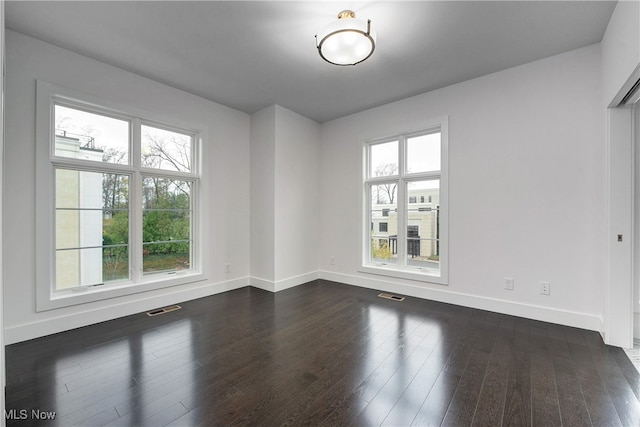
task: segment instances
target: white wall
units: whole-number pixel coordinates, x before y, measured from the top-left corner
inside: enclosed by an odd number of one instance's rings
[[[251,214],[250,218],[251,240],[251,246],[250,251],[252,284],[257,281],[271,283],[275,280],[275,254],[274,220],[275,210],[274,206],[275,192],[275,146],[276,142],[275,125],[275,106],[271,106],[252,114],[251,119],[251,149],[250,153],[251,197]],[[269,287],[263,285],[259,287]]]
[[[319,204],[319,140],[320,124],[287,109],[276,106],[276,133],[277,137],[275,163],[276,181],[275,196],[275,279],[280,290],[290,284],[299,284],[316,278],[318,268]]]
[[[278,105],[273,105],[253,114],[251,120],[251,285],[276,292],[318,278],[317,246],[318,236],[319,131],[320,125],[313,121]]]
[[[603,79],[603,96],[605,106],[610,103],[640,63],[640,1],[618,1],[601,42],[602,47]]]
[[[60,331],[222,291],[247,285],[249,273],[250,219],[249,213],[250,185],[249,180],[250,116],[97,61],[70,52],[8,30],[7,35],[7,61],[5,175],[4,202],[4,240],[5,256],[4,285],[6,342],[10,343]],[[203,260],[209,269],[209,280],[203,283],[192,284],[38,313],[35,309],[35,248],[39,241],[35,233],[35,102],[36,78],[146,111],[181,121],[208,123],[209,139],[206,143],[202,165],[207,177],[208,198],[210,207],[207,232],[202,238],[211,243],[208,259]],[[225,273],[226,263],[231,264],[231,273]]]
[[[349,283],[597,330],[601,327],[605,272],[605,240],[604,122],[601,100],[600,45],[593,45],[325,123],[321,130],[321,222],[320,255],[321,277]],[[360,254],[358,234],[361,206],[357,197],[359,185],[360,142],[363,137],[385,136],[387,131],[445,115],[449,117],[450,281],[446,286],[403,280],[392,280],[357,272]],[[551,296],[540,295],[538,281],[551,282]],[[503,290],[503,277],[515,277],[515,290]],[[330,256],[335,256],[336,265],[329,265]]]

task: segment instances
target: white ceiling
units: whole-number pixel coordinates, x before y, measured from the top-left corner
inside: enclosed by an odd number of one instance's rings
[[[328,120],[549,56],[599,42],[603,35],[615,5],[613,1],[476,1],[338,2],[316,1],[105,1],[6,1],[6,27],[245,112],[252,113],[272,104],[277,104],[322,123]],[[314,35],[343,9],[354,9],[358,18],[370,19],[379,36],[374,56],[357,66],[339,67],[324,62],[316,52]]]

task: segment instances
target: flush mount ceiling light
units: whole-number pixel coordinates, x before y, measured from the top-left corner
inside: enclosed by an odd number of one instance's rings
[[[328,25],[316,35],[317,48],[321,57],[328,62],[339,66],[355,65],[365,60],[371,56],[375,48],[375,43],[376,37],[375,32],[371,31],[371,20],[367,21],[356,19],[354,11],[348,10],[344,10],[338,14],[338,20]]]

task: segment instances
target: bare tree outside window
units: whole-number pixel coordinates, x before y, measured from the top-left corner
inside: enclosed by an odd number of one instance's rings
[[[142,166],[147,168],[188,172],[192,171],[191,161],[192,157],[192,145],[193,136],[144,125],[141,127],[142,135]]]
[[[380,204],[386,203],[387,204],[392,204],[395,202],[395,198],[397,183],[395,182],[393,183],[383,184],[376,187],[377,191],[377,203]],[[396,163],[386,163],[384,164],[379,164],[376,168],[374,172],[374,177],[391,176],[397,174],[398,167]]]

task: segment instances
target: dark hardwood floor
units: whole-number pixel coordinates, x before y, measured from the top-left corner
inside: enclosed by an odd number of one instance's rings
[[[181,310],[154,317],[139,314],[6,347],[8,425],[112,426],[315,425],[403,425],[640,426],[640,376],[621,349],[605,345],[595,332],[413,298],[401,302],[379,298],[379,292],[320,280],[275,294],[250,287],[184,303]],[[48,412],[56,412],[54,421],[36,420],[36,416],[46,417]]]

